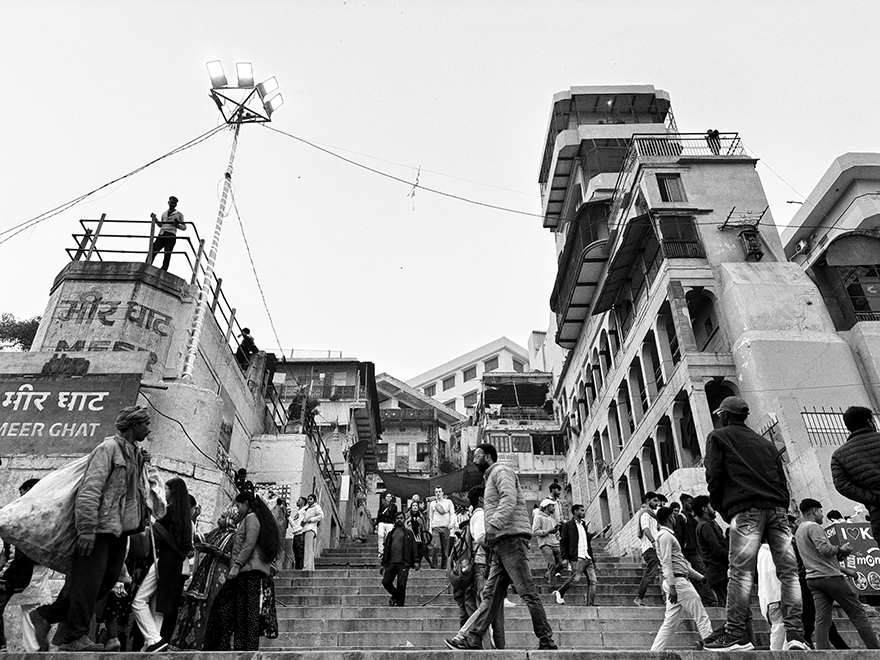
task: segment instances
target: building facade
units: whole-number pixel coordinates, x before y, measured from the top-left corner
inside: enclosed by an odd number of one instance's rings
[[[524,372],[529,370],[529,356],[526,350],[505,337],[500,338],[406,381],[408,385],[441,402],[445,406],[465,415],[471,415],[478,402],[480,387],[480,379],[484,373],[495,371]]]
[[[595,529],[610,526],[611,549],[628,554],[637,545],[633,517],[646,490],[660,491],[671,497],[706,492],[703,459],[707,434],[719,423],[711,413],[727,395],[740,395],[750,403],[749,425],[783,449],[794,500],[808,496],[843,506],[842,498],[830,486],[830,448],[816,441],[813,431],[828,403],[868,404],[864,388],[845,389],[860,379],[851,349],[835,331],[819,290],[799,265],[788,262],[752,159],[735,133],[688,134],[677,131],[668,94],[649,86],[615,87],[578,87],[554,96],[540,176],[544,225],[556,235],[558,271],[550,302],[554,316],[542,347],[535,347],[535,355],[560,356],[551,370],[559,374],[554,393],[571,435],[566,464],[572,500],[586,505]],[[551,341],[564,350],[561,354],[547,345]]]

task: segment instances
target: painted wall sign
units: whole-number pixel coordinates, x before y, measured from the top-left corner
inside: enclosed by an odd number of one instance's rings
[[[136,403],[141,374],[94,374],[85,376],[47,375],[0,376],[0,453],[9,454],[87,453],[107,436],[115,434],[115,419],[120,409]]]
[[[880,594],[880,549],[872,534],[870,523],[850,522],[848,523],[836,523],[825,528],[825,533],[832,544],[837,545],[847,542],[852,545],[853,551],[847,558],[845,562],[846,566],[857,571],[858,575],[855,579],[848,578],[858,594],[871,595]]]

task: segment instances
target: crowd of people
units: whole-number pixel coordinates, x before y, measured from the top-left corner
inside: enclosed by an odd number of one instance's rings
[[[257,650],[260,638],[278,636],[273,579],[279,567],[314,571],[317,533],[324,514],[314,494],[299,498],[290,512],[284,498],[258,493],[243,469],[235,477],[236,496],[207,534],[197,530],[201,509],[182,478],[170,478],[164,485],[164,498],[155,499],[152,488],[157,472],[140,444],[150,433],[150,414],[144,407],[125,407],[116,418],[116,431],[90,453],[74,496],[75,545],[61,592],[47,603],[49,570],[7,542],[0,554],[0,612],[19,593],[24,648],[28,651],[48,651],[51,626],[59,623],[53,642],[60,651],[144,650]],[[800,500],[798,514],[789,511],[790,493],[782,460],[774,444],[745,425],[749,404],[737,397],[727,397],[716,411],[722,425],[707,436],[705,459],[707,494],[680,493],[676,502],[657,492],[647,492],[635,517],[636,539],[645,564],[633,604],[644,607],[649,589],[659,578],[666,614],[650,649],[667,650],[683,616],[694,620],[705,650],[753,650],[755,643],[750,596],[757,578],[760,613],[769,622],[771,650],[848,648],[832,622],[832,607],[836,602],[850,618],[867,649],[880,647],[864,606],[845,578],[857,575],[844,561],[854,549],[848,542],[831,543],[825,529],[823,504],[812,497]],[[516,471],[500,462],[494,445],[482,443],[473,454],[484,483],[467,492],[469,506],[457,505],[439,487],[423,502],[417,494],[400,511],[392,494],[385,495],[375,521],[382,577],[391,607],[405,607],[408,573],[426,564],[446,570],[460,612],[458,633],[445,642],[452,649],[505,648],[505,609],[509,589],[514,589],[529,612],[539,649],[556,649],[556,642],[529,565],[530,541],[534,537],[546,570],[543,576],[560,606],[571,586],[586,580],[585,604],[596,605],[598,578],[584,504],[567,504],[558,483],[551,484],[548,495],[529,513]],[[851,438],[833,454],[831,469],[837,490],[865,506],[876,538],[880,525],[880,441],[870,409],[853,406],[843,416]],[[365,541],[373,523],[362,496],[357,502],[351,537]],[[725,606],[725,622],[713,626],[705,607]],[[22,500],[38,482],[33,478],[20,485]],[[0,645],[6,642],[0,615]],[[837,510],[828,517],[843,520]]]

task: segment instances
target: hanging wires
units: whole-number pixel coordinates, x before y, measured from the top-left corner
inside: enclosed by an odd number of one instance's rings
[[[98,192],[130,177],[167,158],[199,144],[226,128],[225,124],[211,129],[199,136],[190,140],[169,152],[152,160],[147,163],[88,192],[19,224],[4,230],[0,231],[0,246],[22,232],[71,208]]]

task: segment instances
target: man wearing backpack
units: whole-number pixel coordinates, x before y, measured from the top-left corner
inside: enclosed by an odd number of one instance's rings
[[[416,550],[416,541],[412,531],[404,526],[405,514],[399,511],[395,516],[393,528],[385,537],[381,563],[383,575],[382,586],[392,595],[388,605],[403,607],[405,603],[407,581],[410,568],[414,566],[416,571],[421,569]],[[395,577],[398,582],[395,587]]]
[[[660,564],[654,545],[658,530],[658,526],[655,512],[660,504],[660,498],[656,493],[648,491],[643,497],[643,504],[637,514],[638,537],[640,541],[642,555],[646,564],[634,603],[638,606],[646,606],[643,600],[651,583],[658,574]]]
[[[554,650],[558,648],[554,642],[552,629],[532,578],[528,560],[528,548],[531,535],[531,528],[523,494],[515,471],[508,466],[497,463],[497,450],[492,444],[481,444],[475,449],[474,462],[485,477],[485,540],[493,552],[488,578],[483,593],[484,600],[475,614],[476,618],[466,636],[461,635],[445,640],[447,647],[456,650],[477,650],[482,648],[482,639],[490,624],[503,606],[508,587],[513,584],[530,612],[534,633],[539,640],[539,650]]]
[[[474,576],[474,556],[473,545],[469,527],[469,522],[466,518],[460,525],[453,540],[448,559],[447,572],[447,578],[453,591],[453,597],[459,607],[459,626],[463,626],[476,610],[477,606],[476,597],[472,588]]]

